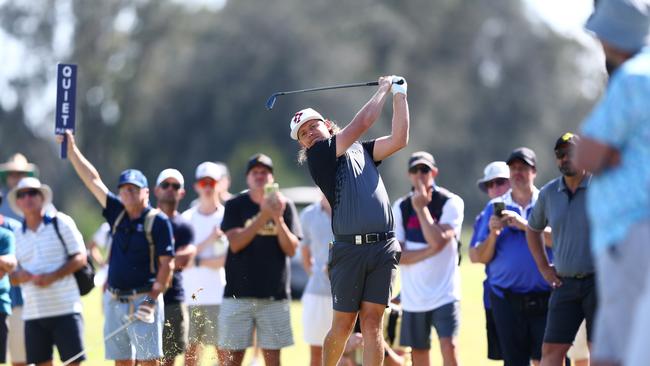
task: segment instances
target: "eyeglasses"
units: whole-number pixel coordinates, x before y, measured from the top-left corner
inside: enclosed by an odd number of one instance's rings
[[[204,188],[208,187],[213,188],[217,185],[217,181],[214,180],[210,178],[206,178],[198,181],[197,183],[199,187]]]
[[[501,186],[505,185],[508,181],[508,179],[502,178],[498,178],[494,179],[485,183],[485,187],[488,189],[493,188],[491,187]]]
[[[17,191],[16,197],[17,199],[21,199],[28,196],[30,197],[34,197],[41,194],[41,193],[39,190],[35,189],[29,189],[25,190],[22,190],[18,192]]]
[[[159,186],[163,189],[167,189],[170,187],[177,191],[178,190],[181,188],[181,184],[177,183],[173,183],[165,181],[163,181]]]
[[[564,148],[566,149],[561,149],[555,150],[555,153],[556,159],[560,160],[565,158],[567,156],[572,157],[574,154],[574,149],[568,149]]]
[[[419,165],[409,169],[409,173],[412,174],[416,174],[419,172],[425,174],[427,174],[431,172],[431,168],[429,166],[423,165]]]

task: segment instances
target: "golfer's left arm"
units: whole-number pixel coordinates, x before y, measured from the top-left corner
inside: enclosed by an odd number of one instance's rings
[[[381,161],[408,145],[409,135],[409,109],[405,89],[404,92],[395,92],[393,98],[393,112],[391,134],[377,139],[375,142],[373,153],[373,161]],[[393,84],[394,88],[401,85]],[[400,86],[406,86],[405,82]]]

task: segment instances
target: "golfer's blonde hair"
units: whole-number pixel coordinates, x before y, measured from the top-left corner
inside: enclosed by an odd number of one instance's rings
[[[326,119],[324,122],[329,123],[328,131],[330,132],[331,136],[333,136],[342,130],[341,129],[335,122]],[[303,164],[307,159],[306,148],[301,145],[301,149],[298,152],[298,154],[297,159],[299,164]]]

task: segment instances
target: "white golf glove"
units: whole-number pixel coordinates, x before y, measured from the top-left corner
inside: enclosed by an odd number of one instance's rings
[[[407,83],[404,77],[398,76],[393,76],[392,79],[392,83],[391,90],[393,95],[400,93],[405,95],[406,97],[407,93]],[[400,80],[404,82],[401,84],[397,84],[396,82],[400,81]]]
[[[134,314],[135,318],[145,323],[149,324],[154,323],[155,319],[154,315],[155,311],[155,302],[153,305],[146,302],[142,302],[138,307]]]

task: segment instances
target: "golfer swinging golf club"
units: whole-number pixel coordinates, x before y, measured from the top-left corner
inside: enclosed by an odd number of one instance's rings
[[[311,176],[325,195],[332,208],[332,226],[334,241],[330,248],[328,266],[331,284],[334,314],[331,328],[323,344],[323,366],[333,366],[338,363],[358,315],[360,319],[364,344],[363,365],[381,365],[384,359],[382,324],[384,310],[391,297],[391,286],[400,258],[400,245],[394,237],[392,212],[387,193],[377,168],[381,161],[407,145],[408,141],[409,115],[406,97],[407,83],[396,84],[403,77],[386,76],[379,78],[379,89],[347,126],[341,129],[311,108],[304,109],[296,113],[290,121],[290,136],[302,146],[298,161],[307,161]],[[390,135],[365,142],[357,141],[374,123],[380,115],[386,98],[391,91],[393,95],[392,131]]]

